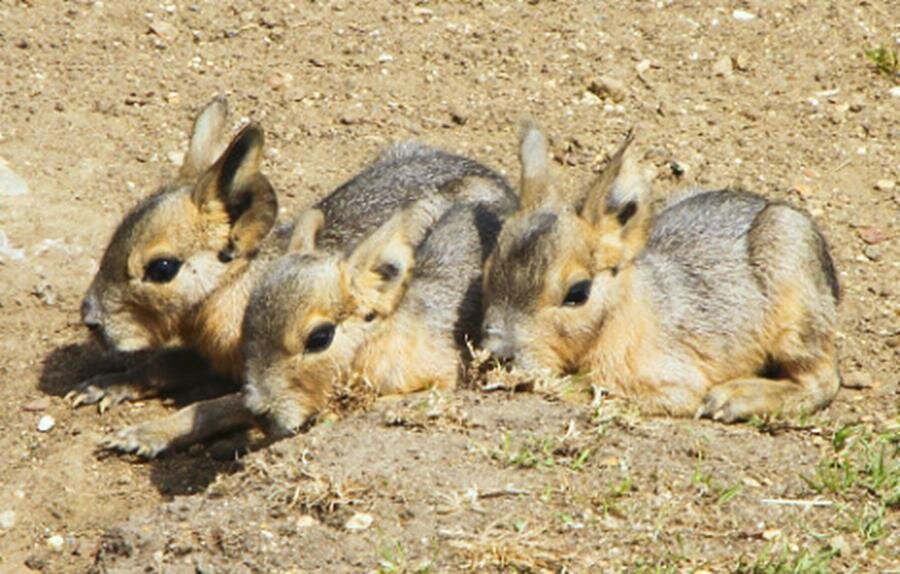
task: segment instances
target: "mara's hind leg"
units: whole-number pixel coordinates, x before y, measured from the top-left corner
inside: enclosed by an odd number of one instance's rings
[[[760,345],[768,356],[771,376],[750,373],[711,387],[696,415],[729,422],[771,413],[797,414],[813,412],[827,405],[838,391],[840,384],[834,338],[836,307],[839,290],[832,261],[823,238],[809,218],[803,213],[783,204],[771,204],[756,217],[748,236],[748,259],[769,307],[758,334]]]
[[[810,413],[826,406],[837,392],[840,381],[834,358],[824,358],[813,364],[794,367],[794,372],[790,371],[791,366],[786,367],[786,378],[772,379],[757,377],[739,378],[728,381],[713,387],[706,396],[696,414],[697,418],[706,417],[728,423],[746,420],[755,416],[763,416],[769,414],[799,414]]]

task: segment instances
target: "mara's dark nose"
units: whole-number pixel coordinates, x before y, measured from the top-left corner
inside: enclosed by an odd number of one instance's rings
[[[84,300],[81,307],[82,320],[85,326],[92,331],[96,331],[102,327],[100,307],[95,297],[89,294]]]

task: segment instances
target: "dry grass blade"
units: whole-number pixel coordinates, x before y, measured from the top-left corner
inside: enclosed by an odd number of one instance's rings
[[[357,373],[352,373],[347,376],[339,376],[332,386],[332,391],[326,407],[326,412],[338,415],[344,415],[369,409],[375,402],[378,396],[378,392],[374,385],[365,377]]]
[[[497,361],[485,349],[475,349],[471,343],[467,343],[470,359],[466,369],[465,383],[466,387],[486,392],[504,391],[509,393],[522,392],[533,392],[550,399],[582,403],[589,402],[592,396],[587,376],[580,374],[558,377],[550,374],[523,370],[516,368],[508,368]]]
[[[542,537],[537,532],[521,533],[491,530],[478,535],[471,535],[455,532],[441,532],[441,536],[449,539],[448,544],[459,552],[464,562],[464,566],[468,571],[479,572],[492,570],[499,571],[507,570],[535,572],[558,572],[564,569],[569,558],[556,550],[536,541]]]

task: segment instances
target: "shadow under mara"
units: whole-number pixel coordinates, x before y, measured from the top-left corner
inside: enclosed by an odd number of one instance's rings
[[[91,341],[70,344],[54,349],[42,361],[42,370],[38,383],[38,390],[46,394],[57,396],[63,396],[78,386],[82,381],[100,374],[124,370],[150,356],[150,352],[122,353],[112,353],[102,350],[97,343]]]
[[[163,453],[156,459],[148,460],[132,455],[113,453],[98,447],[96,454],[98,459],[107,460],[113,457],[120,457],[135,464],[148,465],[151,482],[160,494],[169,496],[186,495],[202,492],[222,473],[230,474],[242,469],[239,457],[249,451],[261,448],[269,443],[256,432],[243,430],[214,437],[204,443],[194,445],[184,450]],[[37,387],[43,394],[62,397],[93,376],[126,370],[153,356],[152,350],[129,353],[117,353],[106,351],[93,341],[68,344],[53,350],[44,358]],[[218,397],[238,389],[233,382],[218,376],[198,374],[198,383],[171,393],[166,393],[157,399],[147,399],[147,402],[158,401],[167,406],[166,413],[146,414],[147,418],[131,420],[129,424],[138,424],[175,413],[179,409],[196,402]],[[110,417],[109,413],[100,414],[94,404],[80,407],[86,418],[96,417],[98,431],[103,417]],[[129,408],[126,403],[111,408],[123,410]]]

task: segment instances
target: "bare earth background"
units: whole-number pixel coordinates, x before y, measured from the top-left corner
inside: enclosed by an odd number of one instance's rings
[[[0,158],[29,184],[28,194],[0,199],[0,358],[0,572],[304,572],[587,571],[712,572],[900,571],[898,432],[900,316],[900,98],[890,96],[899,77],[877,71],[862,52],[877,45],[897,49],[898,5],[890,0],[841,1],[459,2],[122,2],[0,1]],[[175,408],[157,401],[122,406],[102,416],[90,407],[72,411],[60,397],[99,367],[79,321],[78,306],[111,231],[126,210],[176,170],[194,112],[216,93],[227,93],[235,115],[261,121],[268,135],[267,172],[279,191],[286,214],[295,212],[346,179],[392,140],[419,139],[476,157],[515,178],[517,121],[530,115],[548,128],[564,179],[582,185],[631,125],[637,126],[639,157],[656,167],[659,196],[682,185],[739,185],[805,206],[818,220],[830,240],[844,288],[839,337],[846,384],[831,408],[808,419],[733,426],[638,416],[633,405],[612,401],[595,408],[537,394],[489,394],[474,390],[379,401],[374,407],[239,459],[217,462],[205,446],[150,462],[95,456],[94,443],[105,433]],[[829,501],[831,506],[765,505],[769,498]],[[55,427],[39,433],[38,420],[48,414]]]

